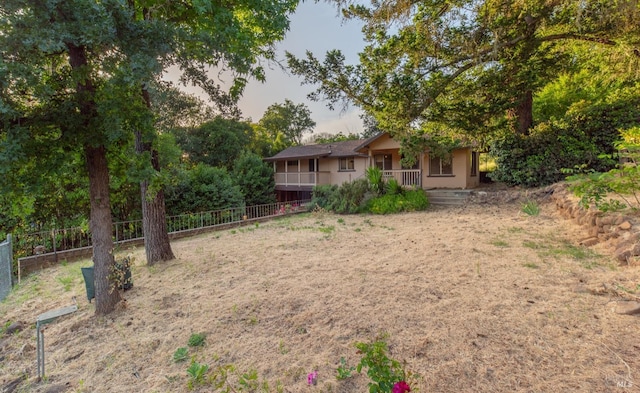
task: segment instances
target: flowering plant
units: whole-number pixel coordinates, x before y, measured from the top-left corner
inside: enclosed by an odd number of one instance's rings
[[[383,337],[372,343],[356,343],[356,347],[363,356],[356,368],[356,372],[361,372],[363,368],[367,367],[367,374],[371,380],[369,384],[369,393],[404,393],[412,391],[409,385],[406,381],[406,374],[401,364],[396,360],[387,357],[388,347]]]
[[[392,393],[403,393],[410,392],[411,390],[410,386],[404,381],[400,381],[395,384],[394,384],[393,388]]]
[[[307,378],[308,385],[316,385],[317,383],[318,372],[316,371],[313,372],[308,374],[308,380]]]

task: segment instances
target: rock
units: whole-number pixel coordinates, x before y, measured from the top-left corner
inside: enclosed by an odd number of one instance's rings
[[[631,301],[633,302],[628,302],[628,303],[618,307],[617,306],[616,313],[620,314],[629,315],[636,315],[640,314],[640,302],[635,302]]]
[[[45,390],[44,393],[61,393],[66,392],[70,387],[70,383],[65,383],[67,384],[60,384],[52,385]]]
[[[7,335],[11,335],[17,332],[19,332],[23,330],[25,326],[22,322],[18,321],[14,322],[6,328],[5,332]]]
[[[621,230],[627,230],[631,229],[632,226],[630,222],[629,221],[625,221],[618,225],[618,228]]]

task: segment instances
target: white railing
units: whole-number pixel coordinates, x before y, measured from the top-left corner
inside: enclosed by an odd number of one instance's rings
[[[330,184],[330,172],[279,172],[275,174],[275,181],[276,185],[293,186],[313,186],[321,184]]]
[[[383,170],[383,178],[386,180],[392,178],[396,179],[401,186],[414,186],[421,187],[421,169],[404,169],[402,170]]]

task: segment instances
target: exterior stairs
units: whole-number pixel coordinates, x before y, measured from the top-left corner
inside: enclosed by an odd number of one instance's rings
[[[445,206],[459,206],[464,205],[467,200],[471,194],[472,190],[454,189],[430,189],[426,191],[430,204],[434,205]]]

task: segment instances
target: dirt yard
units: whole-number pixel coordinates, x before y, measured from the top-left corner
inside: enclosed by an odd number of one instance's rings
[[[25,280],[0,307],[0,320],[5,331],[9,324],[22,321],[25,329],[10,336],[0,335],[0,389],[23,377],[15,392],[188,392],[190,358],[210,366],[206,381],[220,365],[233,364],[241,373],[252,369],[276,391],[291,392],[367,392],[368,377],[362,373],[338,381],[335,374],[342,356],[351,367],[361,359],[353,344],[371,341],[385,333],[391,357],[402,361],[412,374],[412,392],[640,392],[640,317],[616,313],[629,300],[640,296],[640,267],[618,267],[605,249],[587,249],[576,245],[584,230],[558,217],[550,205],[543,205],[539,216],[524,215],[518,202],[506,205],[478,204],[390,216],[340,216],[324,213],[310,213],[173,242],[177,260],[154,267],[145,267],[143,249],[132,250],[134,288],[125,293],[126,306],[106,318],[95,318],[93,304],[88,304],[79,267],[91,265],[88,261],[52,268]],[[80,309],[75,313],[46,327],[46,380],[36,383],[35,319],[42,312],[72,304],[75,295]],[[186,347],[193,332],[207,335],[204,347],[189,347],[186,362],[173,362],[177,348]],[[307,373],[318,371],[318,384],[307,386]],[[212,392],[211,384],[195,385],[195,392]]]

